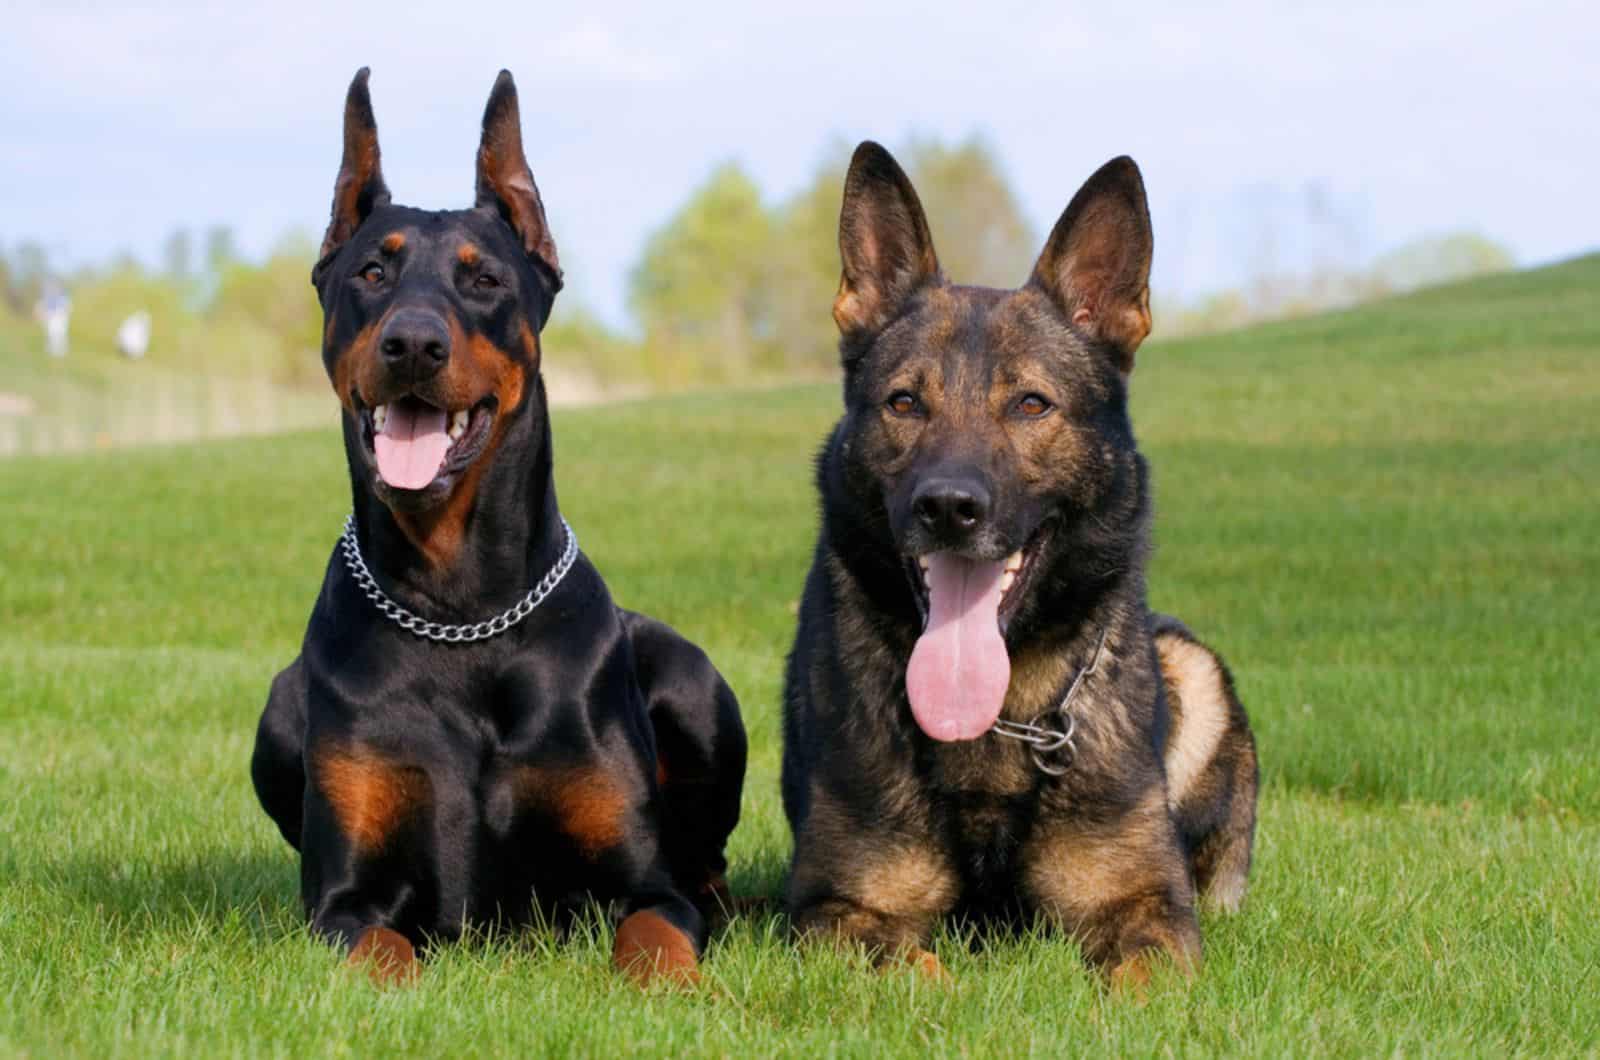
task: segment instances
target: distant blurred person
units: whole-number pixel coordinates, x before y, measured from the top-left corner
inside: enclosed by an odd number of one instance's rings
[[[140,310],[131,314],[121,323],[116,334],[116,345],[120,353],[130,359],[142,359],[147,351],[151,334],[151,316],[146,310]]]
[[[56,281],[48,281],[43,289],[36,307],[36,315],[44,327],[49,355],[59,358],[66,356],[68,349],[68,338],[71,310],[71,301],[64,287]]]

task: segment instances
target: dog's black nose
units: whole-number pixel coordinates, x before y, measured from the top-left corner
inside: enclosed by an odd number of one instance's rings
[[[379,337],[379,350],[389,368],[413,381],[423,380],[437,373],[449,359],[451,348],[450,332],[445,322],[437,313],[418,309],[403,309],[394,313],[385,325]]]
[[[939,478],[925,481],[918,485],[912,500],[912,510],[922,524],[942,539],[959,539],[969,534],[989,518],[992,501],[987,488],[975,478]]]

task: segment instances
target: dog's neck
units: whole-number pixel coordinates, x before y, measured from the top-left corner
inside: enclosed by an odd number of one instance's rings
[[[555,566],[566,545],[553,477],[548,416],[541,401],[531,403],[505,425],[505,435],[482,466],[469,470],[450,499],[426,513],[394,512],[371,491],[369,470],[351,468],[353,503],[359,543],[366,562],[384,589],[405,606],[432,620],[444,622],[476,622],[493,616],[513,604]]]

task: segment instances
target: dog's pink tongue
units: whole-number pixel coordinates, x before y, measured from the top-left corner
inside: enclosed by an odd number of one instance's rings
[[[437,474],[450,445],[450,440],[446,430],[446,412],[417,400],[404,399],[390,404],[384,426],[374,439],[375,451],[380,476],[389,485],[396,488],[414,490],[428,486]]]
[[[942,741],[971,740],[988,731],[1000,714],[1009,683],[1010,662],[997,620],[1004,563],[968,560],[945,551],[928,555],[929,614],[926,629],[915,645],[905,679],[914,719],[928,736]]]

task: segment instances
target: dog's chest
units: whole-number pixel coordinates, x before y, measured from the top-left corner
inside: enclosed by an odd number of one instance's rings
[[[956,860],[969,880],[984,882],[1008,876],[1027,831],[1028,807],[1013,800],[978,799],[960,801],[952,808],[951,825],[956,841]]]
[[[986,738],[968,743],[939,746],[930,772],[931,794],[944,822],[944,830],[963,876],[972,884],[992,885],[1009,877],[1038,810],[1038,771],[1014,748]]]
[[[1029,760],[1024,747],[1020,744],[989,734],[976,740],[932,745],[931,756],[926,773],[933,787],[958,797],[971,799],[975,805],[984,803],[1007,804],[1037,789],[1039,773]]]

